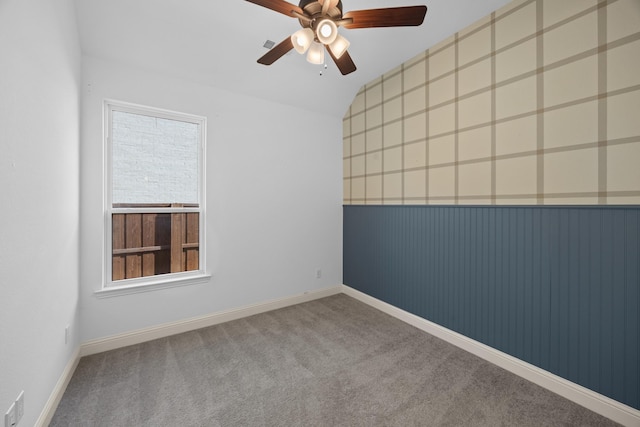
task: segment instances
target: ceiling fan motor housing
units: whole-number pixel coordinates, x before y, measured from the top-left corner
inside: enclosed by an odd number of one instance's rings
[[[322,5],[316,0],[300,0],[299,7],[303,10],[305,14],[311,18],[311,21],[307,21],[299,18],[300,25],[305,28],[310,28],[316,32],[317,26],[324,17],[328,18],[334,21],[341,19],[343,14],[342,9],[342,3],[340,0],[334,7],[330,7],[326,14],[327,15],[322,15]]]

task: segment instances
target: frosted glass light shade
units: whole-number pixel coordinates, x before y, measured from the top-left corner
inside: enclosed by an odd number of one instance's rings
[[[324,44],[327,45],[331,44],[336,38],[338,34],[337,29],[337,25],[330,19],[323,19],[318,25],[316,31],[316,35],[319,41]]]
[[[350,43],[347,39],[342,36],[338,34],[334,42],[329,45],[331,51],[336,58],[340,58],[347,50],[350,45]]]
[[[307,61],[313,64],[324,64],[324,46],[320,43],[313,41],[308,51],[307,56]]]
[[[300,54],[304,54],[309,48],[314,38],[314,34],[312,29],[308,28],[304,28],[297,31],[291,36],[291,40],[295,50]]]

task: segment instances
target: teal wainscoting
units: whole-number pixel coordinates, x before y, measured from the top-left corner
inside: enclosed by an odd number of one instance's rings
[[[516,207],[485,206],[344,206],[344,284],[511,355],[632,407],[640,410],[640,207],[560,207],[538,206]]]

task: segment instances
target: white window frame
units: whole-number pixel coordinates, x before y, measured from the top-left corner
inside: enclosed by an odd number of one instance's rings
[[[104,244],[103,281],[102,288],[95,293],[100,297],[106,297],[132,293],[144,292],[157,289],[201,283],[209,280],[211,275],[207,273],[206,264],[206,123],[206,117],[199,116],[113,100],[105,100],[103,106],[103,123],[104,171],[103,175],[104,183]],[[112,202],[112,144],[111,135],[113,111],[117,111],[197,124],[199,128],[198,179],[198,207],[180,208],[145,208],[143,212],[154,213],[197,212],[199,219],[199,269],[190,271],[164,274],[112,281],[112,215],[119,213],[128,213],[141,212],[138,208],[114,208]]]

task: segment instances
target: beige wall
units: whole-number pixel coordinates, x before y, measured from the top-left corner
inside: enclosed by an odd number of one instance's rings
[[[517,0],[366,85],[360,91],[344,117],[344,204],[640,204],[640,0]]]

